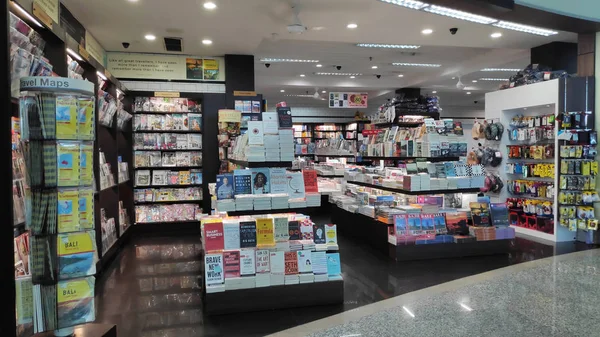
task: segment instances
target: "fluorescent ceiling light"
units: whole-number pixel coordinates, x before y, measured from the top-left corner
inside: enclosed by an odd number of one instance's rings
[[[320,67],[319,68],[323,66],[321,64],[317,64],[316,67]]]
[[[501,68],[485,68],[480,71],[489,72],[517,72],[521,70],[521,69],[502,68]]]
[[[504,78],[481,78],[478,80],[483,81],[508,81],[508,79]]]
[[[374,69],[378,69],[378,66],[374,65],[370,68]]]
[[[309,98],[313,98],[314,96],[315,95],[303,94],[287,94],[283,96],[288,97],[296,97]]]
[[[283,89],[281,89],[280,92],[283,93],[286,91]]]
[[[468,311],[473,311],[473,309],[467,305],[462,303],[459,303],[459,305],[463,308]]]
[[[437,91],[432,91],[432,94],[437,94]]]
[[[67,53],[74,58],[79,61],[83,61],[83,58],[78,54],[71,49],[70,48],[66,48]]]
[[[347,28],[350,29],[354,29],[358,27],[359,26],[355,23],[351,23],[347,25]]]
[[[316,75],[327,76],[360,76],[363,74],[359,73],[347,73],[329,72],[317,72]]]
[[[433,30],[431,29],[424,29],[423,31],[422,29],[422,34],[427,35],[432,34],[433,32]]]
[[[357,77],[353,76],[350,76],[351,79],[355,79]]]
[[[300,63],[318,63],[319,61],[320,60],[300,59],[295,59],[277,58],[261,58],[260,61],[263,62],[281,62]]]
[[[436,5],[432,5],[424,8],[423,10],[430,13],[446,16],[467,21],[479,23],[484,24],[490,24],[498,21],[498,20],[491,18],[474,14],[445,7]]]
[[[471,92],[468,92],[465,94],[470,95],[471,95]]]
[[[322,93],[326,93],[326,90],[323,90]]]
[[[403,74],[399,74],[398,77],[404,77],[404,75]]]
[[[500,38],[502,35],[502,33],[496,32],[497,33],[492,33],[490,36],[493,38]]]
[[[380,1],[400,6],[418,10],[430,5],[420,1],[412,0],[378,0]]]
[[[202,42],[204,45],[211,45],[213,43],[212,40],[208,39],[203,39]]]
[[[97,70],[97,75],[105,81],[107,81],[108,80],[106,76],[102,73],[98,71]]]
[[[500,21],[492,25],[494,26],[506,29],[522,32],[538,35],[545,36],[549,36],[558,34],[558,32],[546,29],[525,25],[510,22],[506,21]]]
[[[477,83],[479,81],[475,80],[472,80],[472,83]]]
[[[301,74],[298,76],[302,77],[305,77],[305,74]]]
[[[216,8],[217,7],[215,3],[210,1],[208,1],[204,3],[203,6],[205,9],[212,10]]]
[[[145,39],[151,41],[155,40],[156,38],[156,36],[151,34],[147,34],[146,36],[145,34]]]
[[[441,65],[439,64],[434,64],[416,63],[392,63],[392,65],[397,66],[401,66],[420,67],[441,67]]]
[[[381,44],[363,43],[359,43],[355,45],[359,47],[370,48],[380,48],[401,49],[417,49],[421,47],[418,45],[408,45],[388,44]]]
[[[20,5],[15,1],[12,1],[12,3],[20,13],[26,17],[38,26],[42,28],[44,28],[44,26]]]

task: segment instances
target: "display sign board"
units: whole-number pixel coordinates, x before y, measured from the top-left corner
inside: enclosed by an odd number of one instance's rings
[[[257,95],[256,91],[234,91],[234,96],[257,96]]]
[[[329,92],[329,108],[367,108],[368,94],[364,93],[342,92]]]
[[[39,10],[43,11],[53,22],[58,23],[60,22],[59,15],[59,0],[34,0],[33,4],[34,6],[34,11]],[[53,24],[48,25],[51,27]]]
[[[72,14],[61,2],[60,7],[60,26],[64,29],[66,33],[70,36],[80,45],[85,46],[85,41],[86,31],[84,27]]]
[[[154,92],[154,97],[161,97],[176,98],[180,98],[180,92],[170,92],[166,91],[168,92]]]
[[[107,62],[106,67],[118,78],[144,79],[184,80],[219,81],[225,81],[224,59],[220,57],[205,58],[192,56],[177,55],[152,54],[111,52],[107,54]]]
[[[375,129],[373,130],[364,130],[362,131],[362,135],[366,137],[372,135],[376,135],[384,130],[376,129]]]
[[[51,17],[44,11],[42,7],[37,4],[39,3],[34,2],[33,5],[33,15],[37,18],[48,27],[52,28],[54,22],[53,21]]]
[[[97,61],[104,66],[105,64],[105,57],[106,53],[102,47],[92,35],[87,31],[86,30],[85,43],[85,47],[89,54]]]

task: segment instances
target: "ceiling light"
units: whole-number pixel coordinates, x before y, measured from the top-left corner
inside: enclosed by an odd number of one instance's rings
[[[298,76],[302,77],[305,77],[305,74],[301,74]]]
[[[351,79],[355,79],[355,76],[350,76]]]
[[[378,66],[374,65],[370,68],[374,69],[378,69]]]
[[[203,39],[202,42],[202,44],[207,45],[211,45],[213,43],[212,40],[208,39]]]
[[[354,29],[358,27],[359,26],[355,23],[351,23],[347,25],[347,28],[350,29]]]
[[[280,92],[283,93],[286,91],[283,89],[281,89]]]
[[[156,38],[156,36],[151,34],[147,34],[146,36],[145,34],[145,39],[151,41],[155,40]]]
[[[423,31],[422,29],[422,34],[427,35],[432,34],[433,32],[433,30],[431,29],[424,29]]]
[[[409,45],[389,44],[383,44],[363,43],[359,43],[355,45],[359,47],[370,48],[379,48],[400,49],[417,49],[421,47],[418,45]]]
[[[323,66],[321,64],[317,64],[317,65],[315,66],[319,68]]]
[[[477,83],[479,81],[475,80],[472,80],[472,83]]]
[[[317,63],[320,61],[319,60],[299,59],[295,59],[277,58],[261,58],[260,61],[263,62],[281,62],[300,63]]]
[[[554,35],[558,34],[558,32],[546,29],[539,28],[515,23],[504,21],[500,21],[492,25],[501,28],[513,30],[537,35],[546,36]]]
[[[77,60],[79,61],[83,61],[83,58],[78,54],[71,49],[70,48],[66,48],[67,53]]]
[[[466,92],[467,95],[471,95],[471,92]]]
[[[437,94],[437,91],[432,91],[432,94]]]
[[[204,3],[203,6],[205,9],[212,10],[216,8],[217,7],[215,3],[210,1],[208,1]]]
[[[502,68],[501,68],[485,68],[480,71],[489,72],[517,72],[521,70],[521,69]]]
[[[483,81],[508,81],[508,79],[504,78],[481,78],[478,80]]]
[[[498,38],[502,36],[502,33],[496,32],[497,33],[492,33],[490,36],[493,38]]]
[[[412,0],[380,0],[380,1],[396,5],[419,10],[429,5],[420,1]]]
[[[323,90],[322,93],[326,93],[326,90]]]
[[[316,75],[329,76],[360,76],[363,74],[359,73],[347,73],[329,72],[317,72]]]
[[[439,64],[434,64],[416,63],[392,63],[392,65],[397,66],[402,66],[421,67],[441,67],[441,65]]]
[[[102,73],[98,71],[97,70],[97,75],[105,81],[107,81],[108,80],[106,76]]]
[[[484,24],[490,24],[498,21],[495,19],[491,18],[470,13],[449,8],[435,5],[427,6],[423,10],[430,13],[441,15],[463,20],[468,21]]]
[[[44,28],[44,26],[20,5],[17,2],[13,1],[12,0],[12,4],[15,5],[16,9],[23,15],[38,26],[42,28]]]
[[[398,77],[404,77],[404,75],[403,74],[399,74]]]
[[[288,94],[283,96],[288,97],[298,97],[309,98],[313,98],[314,96],[315,95],[303,94]]]
[[[452,77],[452,80],[455,80],[456,78],[457,77]]]
[[[140,0],[127,0],[130,2],[137,2]]]

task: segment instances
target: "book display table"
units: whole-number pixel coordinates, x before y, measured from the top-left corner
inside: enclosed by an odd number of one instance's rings
[[[509,253],[511,239],[504,239],[500,240],[478,241],[463,243],[447,243],[437,244],[415,245],[394,245],[389,242],[389,257],[397,261],[408,261],[423,260],[445,258],[450,258],[474,256],[499,255]]]
[[[390,230],[393,225],[389,225],[381,222],[375,219],[362,214],[349,212],[332,204],[331,209],[331,222],[337,224],[340,235],[360,240],[360,241],[369,245],[378,251],[384,254],[388,255],[388,235]]]

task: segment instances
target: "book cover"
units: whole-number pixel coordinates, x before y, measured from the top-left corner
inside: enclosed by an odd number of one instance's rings
[[[461,235],[467,235],[469,234],[467,214],[466,212],[455,212],[451,213],[445,213],[446,222],[446,226],[449,234],[456,235],[456,234]]]
[[[57,155],[58,177],[58,186],[80,186],[80,143],[69,141],[57,141],[56,150]]]
[[[328,275],[330,276],[334,276],[341,275],[341,264],[340,257],[339,253],[328,253],[326,254],[327,260],[327,267]]]
[[[80,225],[82,229],[94,229],[94,192],[92,188],[80,188],[79,193],[78,208]]]
[[[298,274],[298,259],[297,252],[293,251],[289,251],[291,252],[284,252],[285,274],[286,275],[293,275]]]
[[[311,251],[309,250],[301,250],[296,252],[297,254],[298,272],[301,273],[311,273],[313,272],[312,268],[312,264]]]
[[[232,199],[234,196],[234,190],[232,185],[234,180],[233,174],[228,173],[226,174],[221,174],[217,175],[216,180],[216,191],[218,200],[228,199]]]
[[[328,246],[329,245],[336,245],[338,244],[337,239],[337,226],[334,224],[326,224],[325,227],[325,232]]]
[[[207,252],[215,251],[219,251],[224,249],[224,231],[222,222],[216,222],[212,223],[205,223],[203,227],[203,234],[205,246],[204,249]]]
[[[299,221],[295,220],[288,222],[288,226],[289,240],[300,240],[301,238],[300,226]]]
[[[239,224],[238,220],[232,219],[223,219],[224,243],[224,250],[240,249],[240,231]]]
[[[230,278],[240,277],[240,251],[236,250],[231,251],[224,251],[223,254],[224,263],[225,279]]]
[[[274,217],[274,231],[275,241],[278,242],[288,241],[290,236],[289,231],[288,222],[288,218],[286,217]]]
[[[79,218],[79,194],[77,189],[59,189],[57,195],[57,211],[58,215],[57,218],[58,233],[75,232],[81,230]]]
[[[78,139],[78,123],[77,119],[78,115],[77,108],[77,100],[75,96],[72,96],[56,96],[56,137],[59,139]]]
[[[94,321],[95,317],[94,291],[95,283],[95,278],[92,276],[84,278],[69,280],[59,281],[56,286],[56,292],[58,328],[63,328]]]
[[[302,170],[302,176],[303,174],[305,192],[310,193],[318,193],[318,187],[317,172],[314,170]]]
[[[436,233],[437,234],[445,234],[447,233],[446,222],[444,215],[445,214],[439,213],[434,215],[434,225]]]
[[[252,101],[245,101],[247,100],[243,101],[243,107],[242,112],[245,113],[252,113]]]
[[[325,225],[323,224],[316,224],[314,225],[313,226],[313,233],[314,243],[317,244],[325,244],[328,242],[327,241],[325,233]]]
[[[508,216],[509,216],[508,208],[506,203],[490,203],[490,212],[493,226],[508,226],[509,224]]]
[[[188,149],[196,149],[201,150],[202,148],[202,135],[200,134],[188,134]]]
[[[78,130],[78,134],[80,139],[85,139],[90,140],[94,138],[94,128],[95,122],[94,118],[95,104],[95,100],[92,98],[78,98],[77,100]]]
[[[263,140],[263,126],[262,121],[248,121],[248,144],[251,145],[262,145],[264,141]]]
[[[169,171],[163,170],[153,170],[152,173],[152,185],[157,186],[166,185],[168,184],[167,177],[167,172]]]
[[[270,185],[271,193],[276,194],[287,194],[288,190],[287,172],[285,168],[269,168],[270,178]]]
[[[302,240],[308,240],[313,241],[313,227],[314,223],[312,221],[308,220],[304,220],[300,222],[301,241]]]
[[[252,180],[252,188],[253,194],[266,194],[270,193],[270,175],[269,168],[251,168]]]
[[[240,272],[241,276],[247,276],[254,275],[256,272],[255,249],[244,249],[240,251]]]
[[[248,194],[252,194],[252,173],[250,170],[240,169],[235,169],[233,179],[234,183],[234,195]]]
[[[188,114],[189,130],[196,131],[202,131],[202,115],[200,114],[190,113]]]
[[[270,272],[270,257],[269,259],[270,251],[268,250],[256,250],[256,273],[266,273]]]
[[[422,214],[421,217],[421,227],[423,231],[427,234],[435,234],[434,218],[433,214]]]
[[[408,235],[408,227],[407,222],[408,224],[408,218],[406,214],[396,214],[398,215],[394,215],[394,223],[396,235],[398,237],[400,237]]]
[[[301,198],[305,198],[305,193],[304,180],[302,172],[287,172],[288,186],[288,194],[290,199]]]
[[[258,218],[256,220],[257,242],[257,247],[270,247],[275,246],[274,231],[274,223],[273,218]]]
[[[240,248],[247,248],[256,247],[256,221],[240,221]]]
[[[243,101],[241,100],[235,100],[234,103],[234,110],[241,112],[243,112]]]
[[[82,142],[80,145],[80,179],[81,185],[93,185],[93,167],[94,163],[93,158],[93,142]]]
[[[261,111],[261,102],[259,101],[252,101],[251,106],[252,104],[252,108],[251,112],[254,113],[260,113]]]
[[[471,214],[473,223],[473,226],[478,227],[487,227],[491,226],[490,216],[489,205],[488,203],[476,202],[470,202],[469,205],[471,210]]]
[[[58,267],[59,279],[64,279],[82,277],[96,274],[96,264],[97,260],[96,245],[96,238],[94,230],[93,231],[81,232],[61,234],[57,234],[57,245]]]
[[[15,280],[15,305],[17,313],[17,325],[31,323],[34,315],[33,313],[34,309],[33,298],[33,285],[31,276],[26,277],[20,277]]]
[[[223,263],[223,254],[219,253],[220,254],[205,254],[205,284],[210,285],[223,284],[224,280]]]
[[[278,119],[280,128],[292,128],[293,125],[292,120],[292,116],[290,107],[279,107],[275,110],[277,110]]]
[[[282,251],[271,251],[269,257],[271,270],[271,274],[278,275],[284,275],[285,273],[285,261],[284,252]]]
[[[464,133],[463,127],[462,126],[462,122],[458,121],[454,121],[456,122],[453,122],[453,131],[455,135],[460,135],[461,137]]]
[[[421,218],[420,214],[409,214],[408,217],[408,228],[410,235],[420,235],[422,232],[421,222]]]
[[[326,252],[322,251],[312,251],[311,254],[312,270],[314,274],[327,274],[328,271],[327,266],[327,259]]]

